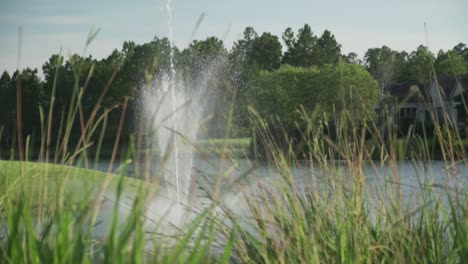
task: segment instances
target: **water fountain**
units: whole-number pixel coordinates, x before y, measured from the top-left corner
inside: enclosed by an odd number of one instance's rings
[[[185,207],[187,206],[191,182],[192,182],[194,150],[190,143],[196,140],[201,120],[204,115],[208,102],[206,95],[207,80],[211,77],[212,67],[208,65],[204,65],[207,69],[196,87],[189,87],[176,71],[172,47],[173,43],[172,16],[172,0],[166,0],[166,7],[168,22],[168,39],[171,46],[170,59],[170,71],[154,77],[154,81],[148,89],[144,89],[140,97],[142,108],[142,117],[151,131],[150,138],[146,139],[158,148],[159,158],[156,162],[162,167],[166,198],[153,202],[154,211],[163,211],[170,222],[177,225],[181,225]],[[165,161],[160,157],[167,155]]]

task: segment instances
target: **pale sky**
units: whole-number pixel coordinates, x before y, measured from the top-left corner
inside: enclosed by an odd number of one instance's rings
[[[330,29],[342,47],[344,54],[353,51],[362,57],[367,49],[387,45],[394,49],[410,51],[415,49],[421,44],[428,45],[434,53],[441,49],[449,49],[461,42],[468,44],[468,0],[173,0],[173,27],[174,41],[179,48],[186,47],[197,20],[203,12],[206,15],[194,38],[201,39],[210,36],[225,37],[225,45],[229,48],[234,40],[239,39],[246,26],[253,26],[259,34],[266,31],[280,36],[287,27],[292,27],[295,31],[306,23],[310,25],[315,35],[321,35],[324,29]],[[101,58],[110,54],[114,48],[120,49],[125,40],[130,40],[140,43],[149,42],[154,36],[163,37],[168,36],[168,18],[165,7],[166,0],[9,0],[0,0],[0,72],[6,69],[10,72],[17,68],[18,36],[18,27],[23,26],[23,43],[20,67],[41,68],[51,55],[60,51],[66,56],[72,53],[82,54],[87,35],[93,29],[99,28],[100,32],[86,52],[97,58]],[[427,23],[429,43],[427,41],[423,23]]]

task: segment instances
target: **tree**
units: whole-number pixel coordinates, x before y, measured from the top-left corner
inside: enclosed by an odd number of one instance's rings
[[[123,86],[132,91],[137,90],[148,78],[153,78],[153,77],[171,73],[170,57],[171,51],[171,46],[169,40],[165,38],[160,39],[156,37],[151,42],[140,45],[136,45],[132,42],[125,42],[122,49],[123,63],[122,69],[116,81],[117,84]],[[177,53],[176,47],[172,52]]]
[[[23,135],[26,137],[28,135],[36,135],[32,139],[36,141],[41,134],[41,125],[40,108],[44,109],[44,108],[47,103],[47,96],[44,94],[43,85],[37,74],[37,69],[27,68],[21,71],[15,71],[10,80],[10,87],[13,87],[16,92],[16,84],[19,77],[21,80],[21,92],[22,102],[21,106],[22,112]],[[16,123],[16,93],[10,100],[14,100],[14,116],[14,123]]]
[[[83,105],[87,107],[91,111],[98,102],[99,98],[110,81],[114,72],[118,71],[117,77],[108,88],[101,104],[101,106],[105,108],[122,103],[125,96],[132,96],[135,92],[134,86],[130,85],[124,85],[119,77],[119,75],[123,73],[120,69],[125,60],[125,55],[118,50],[114,50],[109,56],[98,61],[94,61],[94,66],[92,74],[89,78],[85,93],[83,96]]]
[[[248,91],[249,86],[246,84],[255,77],[260,71],[259,67],[256,63],[252,63],[253,59],[252,58],[254,43],[258,37],[258,35],[252,27],[247,27],[244,31],[243,38],[234,43],[231,52],[229,53],[228,60],[229,74],[227,74],[227,78],[234,88],[232,96],[233,103],[233,123],[236,128],[234,132],[238,135],[243,136],[247,135],[249,129],[248,106],[249,102]]]
[[[248,63],[252,62],[250,57],[252,53],[253,47],[255,41],[258,37],[258,35],[252,27],[246,27],[243,34],[244,37],[238,41],[234,43],[233,48],[231,54],[232,54],[232,58],[235,58],[238,63]]]
[[[283,34],[282,38],[285,43],[285,44],[289,51],[290,50],[294,49],[295,39],[295,35],[294,31],[290,28],[288,27]]]
[[[75,123],[72,124],[72,138],[79,138],[83,124],[78,121],[86,123],[104,90],[107,86],[114,72],[124,61],[124,54],[115,50],[107,57],[100,60],[95,60],[90,56],[85,58],[75,54],[70,57],[63,65],[62,61],[64,59],[59,55],[55,54],[50,57],[48,62],[43,65],[43,70],[45,78],[44,87],[44,91],[47,98],[51,98],[53,86],[56,86],[55,96],[56,100],[54,106],[52,120],[53,131],[59,129],[62,116],[60,113],[65,113],[68,120],[71,120],[72,116],[75,115]],[[117,83],[115,81],[108,88],[108,89],[100,104],[98,115],[106,108],[116,105],[122,102],[124,96],[133,95],[133,91],[128,88],[132,86],[124,86],[125,82]],[[109,117],[109,130],[111,131],[117,122],[118,116],[111,114]],[[75,114],[78,101],[80,106],[78,114]]]
[[[408,61],[409,55],[406,51],[402,51],[400,52],[396,51],[393,58],[394,72],[393,82],[401,82],[410,81],[409,77],[408,79],[409,73],[409,66],[410,66]]]
[[[49,59],[42,67],[43,72],[44,76],[44,92],[47,97],[51,98],[54,84],[56,88],[55,95],[55,102],[54,102],[56,110],[64,108],[68,103],[72,93],[73,85],[73,74],[69,64],[67,64],[68,68],[64,68],[63,62],[64,60],[63,56],[57,54],[53,54]]]
[[[353,52],[351,52],[346,55],[342,55],[342,60],[349,64],[354,64],[361,65],[363,64],[362,60],[358,57],[357,53]]]
[[[135,52],[135,50],[136,44],[132,41],[125,41],[122,47],[122,54],[123,54],[126,61],[130,60],[133,56]]]
[[[386,46],[382,46],[381,48],[374,48],[368,49],[365,54],[364,59],[365,65],[367,69],[379,84],[380,92],[383,93],[384,89],[390,84],[397,81],[398,71],[404,68],[405,59],[403,54],[397,52],[393,50]]]
[[[6,113],[13,108],[11,104],[13,102],[15,102],[11,99],[15,96],[13,94],[14,90],[12,86],[11,79],[11,78],[7,71],[4,71],[1,76],[0,79],[0,127],[2,123],[6,122],[8,114]]]
[[[208,124],[208,135],[215,136],[221,136],[225,128],[224,123],[228,106],[227,99],[232,92],[230,88],[229,79],[226,77],[228,73],[227,62],[227,52],[222,41],[215,37],[210,37],[201,41],[196,40],[191,43],[188,48],[184,49],[178,56],[178,67],[181,73],[184,77],[185,84],[185,88],[192,92],[196,92],[203,91],[205,94],[204,98],[210,102],[211,109],[205,109],[212,114],[212,118]]]
[[[454,50],[450,50],[446,52],[440,50],[437,56],[435,63],[435,71],[438,76],[457,76],[461,75],[468,74],[467,64],[462,55],[458,52]]]
[[[57,106],[59,111],[62,110],[68,111],[67,114],[74,113],[76,104],[78,101],[78,96],[81,89],[87,89],[84,84],[87,84],[90,77],[91,70],[96,62],[91,55],[87,57],[83,57],[77,54],[72,54],[64,64],[63,67],[59,65],[55,64],[54,67],[60,67],[57,80],[56,89]],[[53,84],[48,82],[55,79],[52,77],[48,77],[48,81],[46,84],[47,95],[50,96],[51,92],[51,88]],[[84,108],[89,108],[92,106],[85,103]],[[90,93],[90,91],[86,91],[87,97]],[[54,75],[55,78],[55,71],[51,71]],[[91,92],[95,92],[92,89]]]
[[[263,119],[262,125],[258,127],[254,124],[253,145],[254,154],[267,157],[269,153],[269,148],[264,146],[270,143],[264,141],[266,135],[272,139],[279,148],[287,151],[291,143],[296,145],[292,148],[299,154],[308,153],[307,144],[303,144],[303,136],[304,128],[310,126],[309,120],[303,118],[305,113],[310,116],[318,112],[320,117],[327,115],[333,121],[334,117],[340,117],[342,113],[350,117],[349,121],[361,124],[371,116],[377,100],[377,83],[363,66],[343,63],[336,65],[328,64],[321,68],[315,67],[304,68],[286,65],[274,71],[262,71],[260,75],[250,82],[251,88],[249,89],[250,95],[253,99],[253,106]]]
[[[264,117],[273,116],[278,116],[285,126],[294,128],[300,119],[296,110],[302,106],[307,112],[311,113],[317,108],[326,113],[345,110],[349,111],[356,120],[364,118],[370,113],[369,109],[373,109],[377,98],[377,84],[365,69],[365,68],[359,65],[341,63],[337,65],[329,64],[321,68],[314,67],[310,68],[284,66],[277,70],[271,72],[263,71],[256,79],[251,81],[250,96],[253,98],[254,106]]]
[[[309,25],[305,24],[303,28],[299,29],[299,30],[295,38],[294,33],[291,28],[287,28],[283,35],[283,40],[288,48],[283,57],[283,63],[288,64],[293,66],[304,67],[309,67],[314,65],[314,55],[313,53],[315,45],[317,41],[317,37],[313,35],[312,31]]]
[[[275,36],[269,33],[263,33],[260,37],[256,38],[253,42],[252,49],[250,56],[249,56],[252,63],[254,63],[259,66],[260,69],[268,70],[270,71],[276,69],[280,66],[282,50],[282,47],[277,36]]]
[[[11,140],[15,132],[15,125],[16,115],[15,117],[16,110],[15,108],[16,88],[12,82],[10,76],[7,71],[4,71],[0,78],[0,128],[2,135],[0,138],[0,148],[5,147],[11,147]]]
[[[416,51],[411,52],[408,58],[408,75],[410,80],[416,82],[423,83],[427,83],[431,81],[433,77],[433,67],[435,60],[434,54],[429,50],[427,46],[420,45]]]
[[[257,33],[255,31],[252,27],[247,27],[244,31],[244,37],[236,42],[235,42],[231,51],[228,58],[229,62],[232,72],[231,76],[232,80],[240,90],[241,94],[245,88],[246,81],[250,79],[253,73],[258,72],[257,65],[252,65],[252,60],[253,48],[254,44],[258,37]]]
[[[200,59],[204,62],[213,61],[221,55],[225,55],[227,52],[224,46],[223,41],[215,37],[208,37],[207,39],[199,41],[200,40],[194,40],[185,51],[190,53],[193,59],[194,58]]]
[[[453,49],[454,53],[455,52],[464,58],[464,60],[468,61],[468,47],[463,43],[458,43]]]
[[[313,51],[313,65],[316,65],[320,67],[326,64],[337,64],[341,57],[341,45],[337,43],[337,42],[333,34],[329,30],[325,30],[320,38],[318,38],[317,42]]]
[[[189,85],[193,87],[198,87],[203,80],[209,75],[215,74],[216,68],[223,65],[228,53],[224,46],[223,41],[215,37],[210,37],[205,40],[199,41],[195,40],[177,56],[177,67],[183,72],[186,85]]]

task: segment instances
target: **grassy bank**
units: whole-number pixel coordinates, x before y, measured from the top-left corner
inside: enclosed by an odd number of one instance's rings
[[[57,193],[64,192],[68,195],[79,195],[100,187],[107,181],[109,186],[114,189],[121,177],[119,175],[88,169],[56,164],[49,164],[38,162],[30,162],[8,161],[0,160],[0,166],[2,169],[0,172],[0,191],[3,195],[4,199],[12,199],[17,196],[26,195],[35,205],[43,202],[48,203],[50,199],[55,199]],[[123,179],[125,185],[133,186],[137,188],[141,183],[137,180],[125,176]],[[47,201],[39,201],[47,194]]]
[[[248,158],[250,155],[250,148],[251,138],[231,138],[229,139],[215,139],[199,140],[195,142],[195,146],[197,147],[199,152],[205,153],[209,155],[219,156],[224,153],[231,157],[236,158]]]

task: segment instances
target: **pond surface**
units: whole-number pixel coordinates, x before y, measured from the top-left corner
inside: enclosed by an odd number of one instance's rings
[[[449,165],[442,161],[400,161],[394,164],[382,164],[378,161],[369,161],[365,163],[362,171],[358,172],[352,169],[344,162],[337,161],[328,163],[326,169],[316,164],[312,164],[306,161],[297,162],[293,167],[278,169],[261,162],[244,159],[231,160],[227,159],[213,158],[208,159],[197,157],[194,159],[193,176],[197,181],[214,183],[220,174],[224,184],[230,184],[241,178],[245,184],[257,181],[264,181],[279,180],[281,174],[288,173],[293,176],[293,180],[298,183],[298,187],[308,187],[312,184],[330,180],[330,178],[352,181],[357,174],[364,176],[366,182],[376,187],[385,183],[399,185],[404,189],[419,189],[428,187],[439,188],[446,188],[466,192],[468,177],[468,163],[460,162],[454,165]],[[135,177],[135,164],[125,166],[126,176]],[[100,161],[96,166],[96,170],[108,171],[109,161]],[[157,174],[159,168],[157,163],[149,164],[152,178]],[[114,165],[112,170],[118,174],[124,166]],[[143,164],[139,166],[141,171],[147,165]]]
[[[218,179],[220,184],[220,199],[240,218],[248,218],[250,214],[244,197],[255,197],[259,192],[259,188],[269,188],[274,191],[278,192],[277,184],[285,184],[284,175],[290,175],[295,188],[305,194],[312,191],[318,191],[319,195],[333,196],[336,192],[335,182],[344,188],[340,190],[351,191],[358,175],[362,175],[361,179],[365,186],[366,199],[371,207],[385,200],[384,193],[394,187],[399,187],[405,204],[411,205],[416,208],[422,205],[420,194],[427,190],[432,190],[444,200],[449,195],[457,195],[468,196],[468,167],[466,163],[460,163],[450,166],[441,161],[434,161],[418,162],[404,161],[391,165],[374,162],[366,162],[361,171],[356,171],[355,166],[349,166],[343,162],[327,162],[327,169],[304,161],[283,169],[277,169],[260,162],[254,162],[245,159],[231,160],[225,160],[218,158],[203,159],[197,156],[194,160],[193,172],[191,176],[195,183],[194,193],[183,206],[179,206],[175,198],[175,190],[169,187],[163,188],[151,202],[146,216],[148,220],[148,230],[154,230],[155,226],[165,229],[164,225],[159,225],[161,220],[175,226],[181,226],[181,219],[189,219],[208,206],[211,202],[207,194],[214,191]],[[110,225],[116,200],[115,189],[110,189],[105,193],[105,198],[99,213],[94,234],[97,237],[105,237]],[[133,198],[138,194],[136,188],[126,190],[118,207],[119,218],[122,222],[131,211]],[[123,173],[135,178],[135,166],[131,164],[126,167],[115,165],[113,171],[117,173],[124,168]],[[109,161],[100,161],[95,168],[102,171],[108,171]],[[155,173],[161,171],[157,163],[149,164],[150,170]],[[179,209],[189,207],[189,212]]]
[[[194,159],[192,179],[196,182],[195,195],[196,199],[190,201],[191,205],[200,209],[209,204],[211,200],[207,198],[207,192],[214,192],[217,180],[219,180],[221,191],[220,199],[233,208],[242,216],[247,207],[242,197],[254,195],[262,188],[269,188],[274,191],[278,191],[277,184],[284,184],[284,175],[291,175],[296,189],[304,193],[316,190],[320,193],[332,196],[335,191],[335,184],[340,183],[344,190],[352,191],[352,187],[356,180],[357,175],[363,175],[362,179],[365,185],[365,194],[371,203],[380,201],[386,192],[397,190],[401,194],[405,204],[412,204],[416,207],[421,205],[421,195],[426,190],[432,190],[434,194],[442,194],[446,198],[446,194],[455,195],[468,195],[468,189],[466,185],[468,180],[468,165],[461,163],[451,166],[441,161],[430,161],[420,162],[402,161],[391,165],[368,161],[361,171],[356,171],[354,166],[349,166],[343,162],[331,162],[327,164],[328,168],[319,167],[304,161],[284,169],[276,169],[264,163],[251,161],[245,159],[231,160],[216,158],[205,159],[198,157]],[[180,213],[171,211],[176,207],[175,190],[167,187],[151,205],[155,218],[162,211],[166,212],[170,219],[180,218]],[[101,160],[96,169],[107,171],[109,163]],[[128,165],[126,175],[135,176],[135,165]],[[151,172],[158,173],[158,164],[149,164]],[[118,165],[114,166],[118,173]]]

